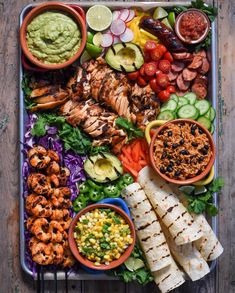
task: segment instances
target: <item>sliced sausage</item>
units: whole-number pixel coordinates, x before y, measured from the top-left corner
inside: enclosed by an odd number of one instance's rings
[[[170,71],[168,74],[167,73],[170,82],[176,80],[177,76],[178,78],[178,73]]]
[[[173,58],[177,60],[186,60],[192,58],[193,55],[190,53],[185,52],[181,53],[173,53]]]
[[[196,55],[203,57],[203,58],[206,57],[206,51],[204,50],[200,50]]]
[[[200,83],[207,87],[208,83],[208,80],[206,76],[202,75],[197,75],[196,79],[195,80],[196,83]]]
[[[203,58],[201,67],[198,69],[198,72],[201,74],[205,74],[209,71],[210,67],[209,60],[208,62],[207,58]]]
[[[191,69],[198,69],[202,64],[202,57],[198,55],[197,55],[193,58],[193,62],[192,60],[191,64],[189,64],[188,68]]]
[[[194,82],[194,83],[191,89],[193,93],[194,92],[196,94],[199,99],[205,99],[207,95],[207,87],[201,83],[199,82]]]
[[[190,86],[190,82],[189,81],[185,81],[183,78],[183,76],[181,72],[177,78],[176,83],[177,81],[177,85],[180,91],[184,91],[188,90],[189,86]]]
[[[171,64],[171,68],[173,72],[177,72],[177,73],[182,71],[185,67],[185,64],[183,62],[175,61]]]
[[[186,68],[185,68],[182,73],[183,77],[184,80],[187,81],[191,81],[195,79],[197,75],[197,72],[193,70]]]

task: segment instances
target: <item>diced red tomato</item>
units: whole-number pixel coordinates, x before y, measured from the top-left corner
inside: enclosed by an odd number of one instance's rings
[[[145,69],[143,64],[139,70],[139,72],[142,77],[145,76]]]
[[[157,69],[155,74],[156,74],[157,77],[158,75],[164,73],[159,69]]]
[[[167,51],[164,55],[164,59],[168,60],[171,64],[173,62],[173,58],[170,52]]]
[[[162,44],[157,44],[158,49],[162,51],[162,54],[165,54],[167,52],[167,48]]]
[[[128,73],[127,75],[128,79],[133,81],[137,80],[137,79],[139,75],[139,71],[135,71],[135,72]]]
[[[170,95],[170,94],[167,90],[163,90],[159,92],[161,93],[158,94],[158,98],[159,98],[161,102],[165,102],[169,99]]]
[[[151,57],[149,52],[144,52],[144,61],[146,62],[150,62],[151,61]]]
[[[159,69],[163,71],[161,72],[168,73],[170,71],[171,67],[171,65],[169,61],[165,59],[161,60],[159,62]]]
[[[160,92],[161,92],[162,89],[157,82],[156,78],[152,78],[154,79],[151,79],[149,84],[151,88],[154,92],[158,94]]]
[[[149,52],[153,50],[157,47],[157,43],[154,41],[147,41],[144,46],[144,51]]]
[[[153,62],[148,62],[150,63],[145,63],[144,66],[145,74],[148,76],[154,76],[157,69],[157,67],[155,63]]]
[[[157,78],[157,82],[159,85],[160,86],[165,89],[168,85],[169,81],[169,79],[167,75],[163,73],[162,74],[158,74],[156,80]]]
[[[158,47],[156,48],[150,52],[151,59],[154,61],[157,61],[161,59],[163,55],[162,50]]]
[[[173,86],[171,85],[167,87],[166,90],[170,93],[175,93],[176,92],[176,88]]]
[[[143,87],[147,85],[147,83],[144,78],[143,79],[140,75],[137,79],[137,82],[139,86]]]

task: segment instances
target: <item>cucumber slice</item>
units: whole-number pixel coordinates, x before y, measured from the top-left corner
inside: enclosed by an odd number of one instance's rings
[[[174,100],[170,100],[168,101],[162,105],[161,109],[159,110],[162,112],[166,110],[173,111],[175,111],[177,107],[177,102]]]
[[[186,185],[184,186],[180,186],[179,189],[180,191],[188,195],[191,195],[195,189],[195,186],[190,185]]]
[[[214,132],[214,125],[212,123],[211,126],[210,131],[212,135]]]
[[[206,100],[199,100],[201,101],[197,101],[195,104],[195,106],[199,111],[200,116],[202,116],[207,113],[207,112],[210,108],[210,103]]]
[[[204,186],[196,186],[194,191],[194,195],[196,195],[196,196],[204,193],[207,192],[207,188]]]
[[[185,105],[189,104],[188,99],[187,99],[183,97],[179,97],[178,105],[178,109],[184,105]]]
[[[166,110],[162,112],[157,116],[157,120],[166,120],[166,121],[175,119],[175,116],[174,112],[173,112],[169,110]]]
[[[202,116],[210,120],[210,109],[206,112],[207,113]]]
[[[207,129],[209,130],[211,126],[211,123],[209,119],[203,116],[199,117],[197,121],[201,124]]]
[[[171,94],[170,97],[170,99],[176,101],[177,105],[178,104],[179,98],[176,94]]]
[[[184,95],[185,99],[186,97],[187,99],[189,103],[189,104],[194,105],[197,99],[197,97],[195,93],[191,92],[188,93]]]
[[[216,112],[214,108],[212,106],[210,109],[210,117],[209,118],[211,122],[214,121],[216,114]]]
[[[178,117],[180,118],[187,119],[191,119],[196,120],[198,117],[198,110],[192,105],[186,104],[188,105],[185,105],[179,108],[178,112],[177,113]]]

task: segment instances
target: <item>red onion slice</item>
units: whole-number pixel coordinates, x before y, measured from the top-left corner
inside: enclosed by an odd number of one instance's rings
[[[128,17],[125,21],[126,22],[128,22],[132,20],[135,16],[135,11],[134,10],[130,10],[129,12],[129,16]]]
[[[133,40],[134,36],[134,34],[132,30],[128,28],[126,28],[125,32],[121,35],[120,36],[120,40],[123,42],[129,42]]]
[[[120,19],[116,19],[118,20],[114,20],[111,25],[110,29],[113,35],[114,34],[116,36],[118,36],[124,33],[126,29],[126,25],[124,21]]]
[[[113,43],[113,36],[111,34],[105,33],[107,34],[103,34],[102,37],[101,46],[105,48],[110,47]]]
[[[120,12],[120,14],[119,19],[123,20],[125,22],[129,16],[129,9],[122,9]]]
[[[120,15],[120,11],[118,10],[114,10],[116,11],[113,11],[112,15],[112,19],[113,21],[119,18]]]
[[[120,43],[120,38],[117,36],[113,36],[113,44]]]

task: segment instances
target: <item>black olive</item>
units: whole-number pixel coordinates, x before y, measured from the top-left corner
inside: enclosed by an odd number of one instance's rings
[[[209,146],[208,145],[204,145],[204,147],[207,151],[209,148]]]
[[[164,174],[166,172],[164,168],[164,167],[161,166],[160,168],[160,172]]]
[[[174,166],[174,162],[172,160],[171,162],[170,160],[169,165],[173,167]]]
[[[164,130],[162,130],[158,133],[161,135],[165,134],[164,133]]]
[[[180,171],[176,171],[174,175],[175,177],[179,177],[180,175]]]
[[[168,131],[168,137],[171,137],[172,135],[172,131]]]
[[[169,160],[172,159],[172,156],[168,154],[167,157]]]
[[[195,135],[195,130],[193,129],[191,129],[191,134],[194,135]]]
[[[202,147],[199,151],[204,155],[207,155],[208,151],[208,150],[203,147],[203,149]]]
[[[198,143],[197,142],[193,142],[190,144],[194,147],[197,147],[198,145]]]
[[[165,140],[163,144],[165,146],[163,147],[168,147],[168,144],[166,140]]]
[[[198,162],[202,162],[204,159],[204,157],[202,156],[198,158]]]
[[[177,143],[173,143],[172,146],[173,149],[175,149],[179,146],[178,145]]]
[[[191,130],[196,130],[197,129],[197,125],[195,124],[194,124],[191,126]]]
[[[199,128],[199,132],[200,134],[204,134],[204,131],[203,130]]]
[[[183,145],[184,144],[184,140],[183,137],[180,141],[180,145]]]
[[[162,159],[166,158],[167,154],[167,152],[165,151],[163,151],[161,158]]]
[[[203,172],[200,170],[198,170],[196,174],[197,175],[199,175]]]
[[[186,150],[182,150],[181,149],[180,154],[184,155],[188,155],[190,153]]]
[[[180,160],[177,160],[176,163],[178,166],[181,164]]]
[[[171,166],[169,165],[168,164],[167,169],[168,172],[172,172],[173,170]]]

